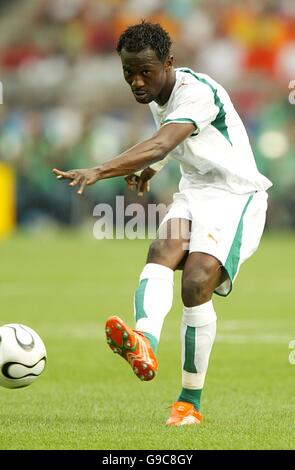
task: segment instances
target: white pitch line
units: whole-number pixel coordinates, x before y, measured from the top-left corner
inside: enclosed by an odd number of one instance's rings
[[[216,342],[233,344],[237,343],[238,344],[250,344],[248,343],[257,344],[283,344],[288,345],[291,339],[290,335],[284,334],[251,334],[253,333],[245,334],[224,334],[220,333],[222,334],[217,334],[216,338]]]
[[[71,339],[87,341],[88,340],[94,341],[96,340],[101,341],[105,339],[104,327],[98,323],[90,323],[84,324],[82,323],[78,325],[68,324],[70,325],[44,325],[38,330],[42,337],[50,339],[63,340]],[[267,332],[261,333],[257,331],[263,331],[261,322],[261,328],[256,328],[256,332],[244,332],[238,331],[235,333],[231,332],[227,333],[222,327],[217,334],[216,341],[220,343],[235,344],[281,344],[288,345],[291,340],[295,338],[295,329],[293,336],[286,332],[278,333]],[[175,337],[164,331],[162,335],[162,341],[167,342],[172,341]]]

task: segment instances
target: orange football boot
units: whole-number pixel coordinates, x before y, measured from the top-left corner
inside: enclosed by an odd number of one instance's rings
[[[155,377],[158,367],[158,363],[153,351],[147,338],[144,337],[143,333],[129,328],[118,316],[112,316],[107,320],[105,329],[106,333],[107,342],[112,351],[121,355],[130,365],[137,376],[143,381],[147,381],[151,380]]]
[[[186,402],[179,401],[172,404],[171,414],[166,423],[167,425],[176,426],[200,424],[202,420],[202,416],[196,409],[193,404]]]

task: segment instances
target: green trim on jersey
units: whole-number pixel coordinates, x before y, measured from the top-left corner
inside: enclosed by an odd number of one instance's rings
[[[197,132],[193,132],[195,133],[191,134],[191,137],[194,136],[198,135],[199,131],[199,129],[197,123],[193,120],[189,118],[177,118],[173,119],[167,119],[163,121],[162,125],[163,125],[167,123],[180,122],[184,122],[193,123],[195,125]]]
[[[139,286],[135,292],[135,320],[136,322],[141,319],[143,318],[147,318],[146,311],[145,313],[144,306],[144,296],[146,287],[148,280],[149,279],[144,279],[140,282]]]
[[[187,328],[185,336],[185,360],[183,368],[186,372],[195,373],[197,373],[196,367],[194,362],[195,358],[195,345],[196,329],[195,327],[187,326]]]
[[[220,109],[214,121],[211,122],[211,125],[217,129],[228,141],[232,145],[229,135],[227,126],[225,120],[226,113],[224,110],[224,103],[222,103],[218,95],[217,89],[212,86],[206,79],[199,77],[191,69],[187,68],[181,68],[176,69],[186,73],[190,73],[194,78],[210,87],[211,91],[213,92],[215,105]]]
[[[234,239],[232,244],[226,261],[224,266],[229,276],[231,282],[232,282],[237,272],[238,267],[240,259],[240,252],[242,240],[243,230],[243,221],[245,213],[250,203],[253,198],[253,194],[248,199],[243,210],[236,232]]]

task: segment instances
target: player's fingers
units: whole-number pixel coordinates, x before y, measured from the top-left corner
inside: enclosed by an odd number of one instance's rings
[[[79,173],[76,172],[78,171],[69,171],[65,172],[55,169],[53,171],[56,175],[58,179],[67,179],[74,180],[79,177],[80,177]]]
[[[52,170],[55,175],[56,175],[57,179],[62,179],[67,177],[66,174],[66,172],[61,171],[57,169],[54,169]]]
[[[127,175],[125,178],[126,181],[129,181],[134,182],[134,181],[137,177],[136,175],[132,174],[131,175]]]
[[[83,180],[78,191],[77,190],[77,194],[81,195],[83,192],[87,183],[87,179],[86,178],[84,179]]]
[[[128,189],[128,190],[132,190],[130,191],[134,190],[134,189],[136,185],[133,181],[127,181]]]
[[[89,178],[87,179],[86,180],[86,185],[90,185],[94,184],[97,180],[96,178]]]
[[[128,190],[132,190],[136,187],[137,183],[137,177],[134,175],[127,175],[129,176],[125,177],[125,180],[128,186]]]
[[[138,196],[142,197],[144,193],[147,189],[147,182],[140,179],[137,186],[137,192]]]
[[[81,177],[79,176],[75,178],[69,183],[69,186],[75,186],[80,183],[81,179]]]

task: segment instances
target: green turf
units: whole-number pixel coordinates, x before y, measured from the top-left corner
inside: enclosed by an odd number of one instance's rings
[[[294,449],[295,397],[294,393],[295,367],[288,362],[289,342],[295,338],[295,299],[294,295],[295,235],[266,235],[257,254],[243,267],[233,291],[228,300],[216,297],[215,306],[219,314],[218,335],[211,358],[203,399],[204,422],[200,427],[178,428],[165,428],[164,423],[168,413],[168,405],[177,399],[180,388],[179,323],[181,312],[179,274],[177,276],[173,309],[166,320],[159,349],[160,370],[154,382],[141,383],[122,359],[112,353],[106,345],[104,337],[104,322],[109,315],[118,314],[132,323],[132,297],[138,281],[138,275],[144,263],[148,245],[148,241],[95,241],[80,235],[61,234],[53,237],[20,235],[0,244],[1,271],[0,276],[1,324],[9,322],[21,322],[37,330],[44,340],[48,351],[48,363],[44,374],[30,387],[17,390],[0,389],[0,449],[269,449]]]

